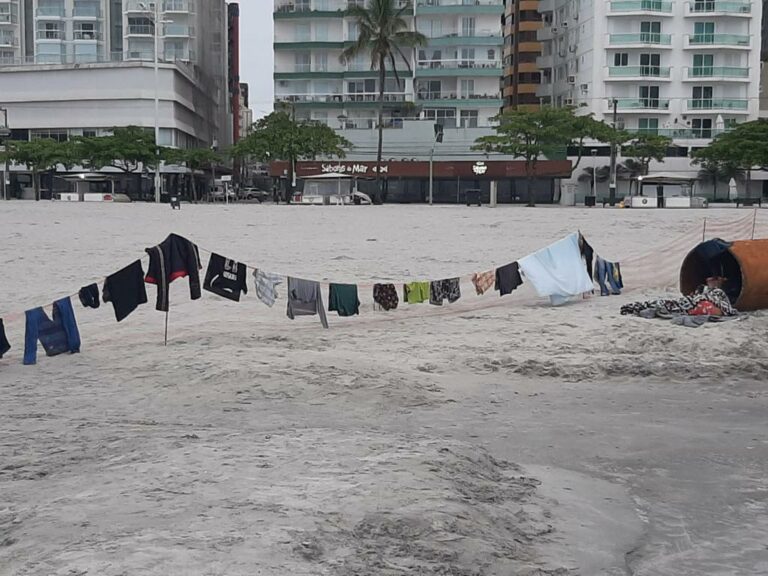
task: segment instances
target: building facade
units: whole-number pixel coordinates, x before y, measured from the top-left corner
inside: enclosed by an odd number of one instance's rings
[[[537,93],[541,80],[540,59],[542,55],[542,43],[544,27],[543,16],[540,10],[540,0],[505,0],[502,23],[504,36],[503,68],[503,79],[502,84],[504,109],[534,109],[540,107],[541,99]]]
[[[53,138],[61,140],[74,136],[105,134],[114,126],[135,125],[151,128],[155,126],[155,95],[159,101],[158,123],[160,127],[159,144],[178,147],[208,146],[216,142],[224,146],[231,140],[232,128],[227,82],[227,25],[225,0],[161,0],[156,3],[137,0],[0,0],[0,105],[8,109],[8,120],[15,139]],[[158,75],[154,75],[155,45],[157,39]]]
[[[405,53],[406,61],[397,61],[399,80],[389,71],[385,85],[385,125],[397,127],[402,119],[417,118],[435,121],[450,127],[487,125],[492,117],[498,114],[502,104],[499,81],[502,67],[502,44],[501,17],[504,9],[502,0],[399,0],[411,29],[424,33],[430,39],[427,45]],[[346,7],[356,4],[365,5],[364,0],[274,0],[275,96],[277,105],[289,105],[294,109],[297,117],[318,120],[340,129],[372,129],[376,123],[379,87],[378,73],[371,69],[370,59],[366,54],[342,65],[340,59],[341,51],[357,38],[356,22],[345,15]]]

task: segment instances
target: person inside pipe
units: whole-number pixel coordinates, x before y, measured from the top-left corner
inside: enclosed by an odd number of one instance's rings
[[[711,276],[705,279],[705,283],[697,288],[692,294],[676,299],[660,299],[633,303],[622,306],[621,315],[630,315],[656,317],[671,317],[676,315],[729,316],[734,316],[739,313],[732,304],[724,288],[728,284],[728,279],[722,276]],[[644,312],[651,310],[652,314]]]

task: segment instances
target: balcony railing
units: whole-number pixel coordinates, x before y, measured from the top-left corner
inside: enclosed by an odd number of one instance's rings
[[[39,40],[62,40],[65,38],[65,34],[63,30],[37,30],[36,37]]]
[[[150,25],[138,24],[128,25],[127,34],[129,35],[154,36],[154,26]]]
[[[687,108],[690,110],[748,110],[748,99],[723,99],[701,98],[699,99],[691,99],[687,100]]]
[[[669,78],[671,69],[668,67],[663,67],[650,65],[648,66],[617,66],[609,67],[609,77],[646,77]]]
[[[162,5],[162,10],[165,12],[171,12],[190,13],[194,12],[194,3],[187,0],[165,0]]]
[[[17,23],[18,19],[18,15],[14,13],[4,12],[0,12],[0,24],[13,24]]]
[[[501,61],[495,60],[475,60],[457,59],[455,60],[423,60],[417,62],[417,69],[500,69],[502,65]]]
[[[18,46],[18,38],[12,35],[0,35],[0,47],[13,47]]]
[[[466,0],[416,0],[416,6],[438,7],[451,6],[503,6],[503,0],[473,0],[469,2]]]
[[[632,134],[648,134],[664,136],[674,139],[710,139],[720,134],[727,132],[729,130],[709,128],[672,128],[668,129],[662,128],[625,128],[626,131]]]
[[[688,5],[688,14],[708,14],[713,13],[742,14],[747,15],[751,13],[751,2],[726,0],[706,0],[691,2]]]
[[[417,93],[417,100],[496,100],[501,98],[500,93],[470,94],[460,94],[453,92],[432,92],[429,91]]]
[[[671,45],[671,34],[666,34],[647,32],[640,33],[618,34],[610,34],[609,39],[610,45],[662,45],[667,46]]]
[[[42,6],[38,7],[35,13],[38,18],[42,17],[55,18],[61,18],[65,17],[65,10],[63,5],[61,6]]]
[[[667,0],[614,0],[610,2],[610,13],[635,12],[672,13],[672,2]]]
[[[349,103],[377,103],[379,98],[378,92],[373,93],[355,93],[333,94],[304,94],[276,95],[276,100],[280,102],[301,103],[336,103],[340,104]],[[412,101],[412,95],[404,93],[384,93],[384,103],[396,103]]]
[[[195,36],[195,28],[191,26],[172,24],[166,24],[164,27],[164,36],[180,36],[184,37],[189,36]]]
[[[73,35],[74,40],[89,41],[102,41],[102,36],[101,32],[93,30],[74,30]]]
[[[749,68],[745,67],[726,67],[704,66],[697,67],[692,67],[687,69],[687,78],[749,78]]]
[[[617,101],[617,110],[669,110],[669,99],[651,98],[619,98]]]
[[[734,46],[749,47],[750,43],[750,39],[749,35],[730,34],[723,34],[706,33],[702,34],[695,34],[688,37],[688,42],[690,46],[706,46],[713,45]]]
[[[99,5],[90,5],[86,4],[82,5],[75,4],[74,8],[72,13],[74,18],[97,18],[101,17],[101,11]]]

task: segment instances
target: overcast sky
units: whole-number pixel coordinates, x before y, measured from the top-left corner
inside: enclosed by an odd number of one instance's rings
[[[249,84],[250,90],[250,106],[254,112],[254,118],[258,118],[267,114],[272,111],[273,96],[273,23],[272,16],[274,0],[240,0],[241,28],[241,80]]]

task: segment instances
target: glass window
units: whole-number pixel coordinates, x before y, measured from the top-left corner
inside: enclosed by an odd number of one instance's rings
[[[465,128],[476,128],[478,125],[478,110],[462,110],[460,113],[460,127]]]

